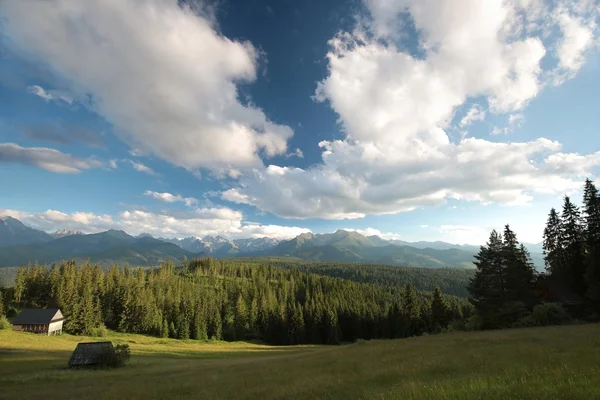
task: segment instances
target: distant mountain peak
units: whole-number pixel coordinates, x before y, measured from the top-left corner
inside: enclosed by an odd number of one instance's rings
[[[78,230],[59,229],[49,235],[56,239],[68,236],[77,235],[81,235],[85,234],[82,231]]]
[[[6,224],[10,224],[9,223],[13,224],[24,225],[21,221],[10,216],[3,216],[5,217],[0,217],[0,221]]]

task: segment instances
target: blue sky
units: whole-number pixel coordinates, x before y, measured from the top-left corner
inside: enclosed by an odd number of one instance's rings
[[[292,237],[304,231],[329,232],[342,228],[407,240],[438,240],[477,244],[485,242],[490,230],[510,223],[524,241],[539,243],[547,213],[567,193],[579,201],[584,178],[595,178],[600,166],[598,95],[600,91],[599,7],[595,1],[416,1],[201,1],[151,0],[72,3],[66,0],[34,1],[0,4],[0,212],[47,231],[65,228],[94,232],[111,228],[163,236]]]

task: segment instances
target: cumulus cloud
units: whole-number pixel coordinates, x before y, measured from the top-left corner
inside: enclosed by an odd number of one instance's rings
[[[219,33],[211,19],[176,0],[103,1],[31,0],[1,2],[2,32],[16,50],[47,63],[66,80],[69,90],[79,99],[91,99],[88,106],[109,121],[123,140],[144,153],[152,153],[176,165],[189,169],[203,168],[255,167],[262,164],[260,155],[268,157],[286,153],[288,140],[293,134],[292,128],[272,122],[261,109],[251,104],[243,104],[238,97],[237,84],[256,80],[259,53],[251,43],[231,40]],[[48,100],[50,94],[37,86],[34,93]]]
[[[214,236],[219,235],[232,239],[239,238],[260,238],[265,236],[278,239],[289,239],[306,232],[311,232],[305,228],[271,225],[263,225],[252,223],[247,223],[242,220],[242,213],[228,208],[199,208],[189,212],[179,214],[155,213],[139,210],[129,210],[113,215],[104,214],[100,215],[84,212],[66,213],[54,210],[36,213],[7,209],[0,209],[0,216],[11,216],[20,220],[26,224],[50,232],[60,228],[75,230],[80,230],[86,233],[95,233],[110,229],[119,229],[131,234],[149,233],[157,237],[186,237],[191,236],[202,237],[208,235]]]
[[[77,173],[87,169],[104,167],[104,165],[101,161],[93,157],[85,158],[76,157],[69,154],[63,153],[55,149],[40,147],[22,147],[14,143],[0,143],[0,163],[11,163],[35,166],[52,172],[61,173]]]
[[[132,166],[136,171],[144,173],[153,176],[157,177],[161,175],[160,174],[144,164],[140,162],[136,162],[132,160],[127,160]]]
[[[161,193],[148,190],[144,193],[147,196],[149,196],[161,201],[169,203],[179,202],[183,202],[188,206],[193,206],[197,204],[198,200],[192,197],[185,198],[180,195],[174,195],[170,193],[166,192]]]
[[[364,0],[371,17],[352,32],[341,32],[331,39],[327,56],[329,75],[316,86],[315,101],[328,103],[337,114],[346,137],[342,140],[321,141],[322,163],[305,169],[272,165],[243,174],[237,186],[223,192],[222,198],[231,202],[247,204],[282,217],[343,219],[406,211],[441,203],[449,199],[506,204],[528,203],[536,193],[560,193],[580,185],[580,180],[600,164],[599,154],[561,153],[561,143],[541,138],[527,142],[504,143],[464,137],[459,142],[452,142],[446,132],[458,108],[475,99],[487,99],[487,110],[472,108],[463,119],[465,125],[482,116],[484,111],[509,115],[508,128],[513,129],[523,123],[522,111],[543,87],[543,71],[541,61],[547,54],[546,20],[553,21],[550,10],[538,1],[465,0],[449,1],[425,0]],[[415,56],[401,45],[408,18],[419,37],[419,56]]]

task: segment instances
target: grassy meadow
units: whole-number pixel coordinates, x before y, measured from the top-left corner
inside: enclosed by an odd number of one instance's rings
[[[245,343],[183,341],[124,334],[112,334],[105,338],[89,338],[69,336],[50,337],[0,330],[0,399],[31,399],[49,396],[64,399],[312,399],[600,399],[600,324],[583,325],[449,334],[396,340],[363,341],[343,346],[301,346],[279,347]],[[132,350],[132,359],[126,367],[118,370],[68,370],[66,365],[71,352],[79,341],[111,340],[115,343],[128,343]]]

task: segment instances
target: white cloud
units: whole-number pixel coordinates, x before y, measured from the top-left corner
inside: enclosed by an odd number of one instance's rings
[[[110,229],[119,229],[131,234],[149,233],[155,236],[170,237],[184,237],[191,236],[202,237],[208,235],[220,235],[231,239],[240,238],[259,238],[267,236],[278,239],[290,239],[302,233],[311,231],[303,228],[273,225],[263,225],[252,223],[245,223],[240,212],[225,208],[199,208],[187,213],[178,214],[154,213],[138,210],[124,211],[116,215],[98,215],[84,212],[66,213],[54,210],[36,213],[7,209],[0,209],[0,216],[11,216],[20,220],[26,224],[49,232],[61,229],[81,230],[86,233],[95,233]]]
[[[304,155],[301,149],[297,148],[292,152],[288,153],[287,153],[285,157],[287,158],[296,157],[300,158],[304,158]]]
[[[259,155],[270,156],[287,153],[287,140],[294,134],[291,128],[271,122],[260,108],[239,102],[237,84],[241,82],[253,82],[256,78],[259,53],[250,43],[231,40],[216,31],[213,20],[174,0],[102,1],[31,0],[1,2],[2,34],[10,38],[11,44],[25,55],[40,59],[64,77],[70,90],[78,98],[85,99],[91,94],[90,107],[112,124],[119,136],[134,148],[148,154],[152,153],[176,165],[192,170],[198,168],[256,167],[262,164]]]
[[[14,143],[0,143],[0,163],[12,163],[30,165],[38,167],[52,172],[61,173],[78,173],[84,170],[94,168],[100,168],[105,165],[97,159],[92,157],[83,159],[69,154],[63,153],[55,149],[42,147],[22,147]]]
[[[339,117],[346,139],[321,142],[322,164],[304,169],[272,165],[247,172],[235,187],[223,192],[222,199],[250,205],[279,216],[293,218],[359,218],[369,214],[397,213],[456,199],[485,203],[522,204],[531,201],[535,193],[562,193],[580,185],[582,179],[600,165],[598,154],[561,153],[561,143],[541,138],[527,142],[505,143],[465,137],[454,143],[445,132],[459,107],[476,99],[486,98],[491,113],[510,113],[507,123],[511,130],[523,124],[522,110],[541,91],[543,73],[541,61],[546,54],[544,25],[550,11],[535,1],[467,0],[439,1],[435,0],[366,0],[372,19],[352,32],[341,32],[330,41],[330,50],[327,56],[329,75],[317,85],[315,100],[329,104]],[[419,35],[419,58],[405,51],[401,44],[407,14]],[[484,111],[476,109],[464,119],[465,126]]]
[[[148,174],[149,175],[157,177],[161,175],[155,171],[151,168],[140,162],[136,162],[132,160],[127,160],[132,166],[136,171]]]
[[[343,229],[349,231],[353,231],[358,233],[364,236],[378,236],[385,240],[402,240],[401,235],[395,233],[385,232],[381,232],[380,230],[373,228],[369,227],[365,229]]]
[[[425,229],[429,227],[429,225],[420,225],[420,228]]]
[[[466,114],[461,120],[459,124],[461,127],[465,127],[476,121],[484,121],[486,113],[484,109],[478,104],[474,104],[469,110]]]
[[[67,94],[61,91],[55,90],[47,91],[43,88],[37,85],[33,85],[28,87],[29,93],[33,94],[47,101],[61,101],[69,104],[73,104],[73,98]]]
[[[138,149],[131,149],[130,151],[129,149],[129,154],[134,157],[139,157],[144,155],[142,151]]]
[[[148,190],[144,193],[146,196],[150,196],[161,201],[169,203],[179,202],[183,202],[190,207],[198,204],[198,200],[192,197],[185,198],[180,195],[174,195],[170,193],[166,192],[161,193]]]
[[[581,17],[571,15],[567,9],[561,8],[555,12],[554,16],[564,36],[557,46],[557,52],[559,60],[559,67],[565,71],[566,77],[571,77],[583,66],[585,59],[585,52],[593,45],[594,39],[594,32],[596,24],[593,18],[587,20]]]
[[[113,159],[109,160],[109,167],[112,169],[116,169],[118,168],[117,161],[116,159]]]
[[[456,145],[448,143],[437,148],[429,153],[421,154],[390,146],[381,150],[371,144],[353,144],[346,141],[337,141],[325,144],[324,163],[317,167],[306,169],[271,166],[264,170],[257,170],[243,177],[240,186],[223,192],[222,198],[232,202],[252,205],[279,216],[291,218],[309,218],[318,217],[330,219],[360,218],[368,214],[381,214],[394,213],[442,203],[447,199],[459,199],[484,203],[519,204],[530,202],[532,193],[560,193],[578,186],[593,167],[600,166],[600,153],[585,155],[559,152],[561,147],[559,143],[544,139],[523,143],[495,143],[470,137]]]

